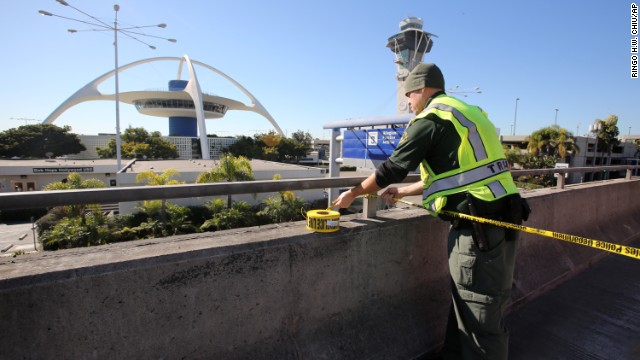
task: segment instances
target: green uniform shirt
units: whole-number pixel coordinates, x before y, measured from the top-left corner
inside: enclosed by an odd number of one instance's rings
[[[425,159],[436,174],[454,169],[459,168],[458,158],[457,154],[461,141],[460,137],[450,121],[443,120],[432,114],[428,116],[417,120],[406,128],[403,136],[389,159],[394,164],[408,171],[412,171],[416,169],[422,160]]]

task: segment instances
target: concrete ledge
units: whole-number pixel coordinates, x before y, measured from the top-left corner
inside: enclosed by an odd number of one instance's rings
[[[323,234],[307,232],[303,222],[115,244],[106,246],[24,255],[0,261],[0,338],[10,346],[2,350],[6,358],[172,358],[291,359],[304,358],[357,359],[417,358],[438,346],[442,340],[449,302],[446,238],[448,224],[429,217],[422,209],[395,209],[378,212],[378,220],[365,220],[358,216],[342,217],[340,232]],[[640,205],[633,199],[640,189],[639,181],[614,181],[603,184],[528,194],[535,214],[526,225],[620,243],[640,234]],[[513,296],[514,310],[604,256],[600,251],[525,233],[520,242]]]
[[[434,245],[410,235],[416,231],[443,239],[447,230],[443,224],[424,217],[424,211],[386,211],[379,220],[365,220],[354,217],[343,222],[341,231],[329,234],[309,233],[301,222],[278,226],[264,227],[125,243],[99,247],[20,256],[0,265],[0,316],[8,320],[1,330],[4,341],[14,344],[5,354],[10,357],[77,358],[179,358],[183,357],[268,359],[279,358],[341,358],[414,356],[438,343],[445,328],[432,325],[443,321],[447,304],[446,245],[441,241]]]

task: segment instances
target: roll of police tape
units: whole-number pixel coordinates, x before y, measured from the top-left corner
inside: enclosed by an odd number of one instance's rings
[[[312,231],[325,233],[339,231],[339,224],[340,212],[328,209],[326,210],[311,210],[306,213],[307,223],[306,228]]]

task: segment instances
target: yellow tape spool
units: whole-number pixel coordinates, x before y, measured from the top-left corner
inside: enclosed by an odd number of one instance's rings
[[[339,230],[339,222],[340,214],[338,211],[328,210],[311,210],[307,212],[307,229],[316,232],[320,232],[325,233],[334,232]]]

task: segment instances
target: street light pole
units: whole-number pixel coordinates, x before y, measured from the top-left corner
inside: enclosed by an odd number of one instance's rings
[[[115,80],[115,90],[116,144],[116,164],[118,173],[121,169],[121,148],[120,123],[119,96],[119,75],[118,52],[118,34],[119,32],[128,37],[146,45],[151,49],[155,50],[157,48],[141,40],[133,35],[138,35],[150,37],[169,41],[176,44],[177,39],[171,39],[147,34],[131,30],[152,27],[167,28],[165,23],[154,25],[123,27],[118,28],[118,12],[120,8],[116,3],[114,7],[115,14],[113,26],[71,5],[63,0],[55,0],[62,5],[70,7],[75,10],[90,18],[95,22],[81,20],[54,14],[40,9],[39,13],[44,16],[48,16],[59,17],[64,19],[83,23],[95,27],[102,29],[91,29],[86,31],[114,31],[115,65],[114,74]],[[68,32],[75,33],[83,30],[68,29]]]
[[[557,125],[557,117],[559,109],[556,108],[555,110],[555,114],[554,125]]]
[[[118,26],[117,17],[119,9],[119,5],[115,4],[114,7],[115,14],[114,23],[114,36],[115,58],[115,89],[116,123],[116,163],[117,173],[121,170],[121,147],[120,124],[119,94],[119,75],[118,52],[118,41],[117,37],[118,31]]]
[[[521,100],[517,97],[516,99],[515,106],[514,121],[512,129],[513,129],[512,134],[514,136],[515,136],[516,128],[517,117],[518,101]]]
[[[595,141],[594,148],[594,154],[592,166],[596,166],[597,156],[597,151],[598,135],[600,131],[601,127],[601,125],[598,121],[594,123],[589,125],[589,132],[594,134]],[[595,176],[596,174],[594,173],[592,180],[595,180]]]

